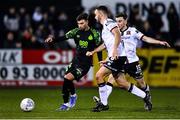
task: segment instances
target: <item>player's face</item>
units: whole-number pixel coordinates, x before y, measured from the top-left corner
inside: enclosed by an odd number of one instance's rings
[[[81,21],[77,21],[78,27],[80,30],[85,30],[88,26],[88,21],[86,20],[79,20]]]
[[[125,27],[127,23],[127,19],[126,21],[123,17],[117,17],[116,20],[117,23],[119,28],[121,29]]]
[[[94,12],[96,21],[99,22],[100,22],[100,18],[101,14],[100,16],[100,11],[97,10],[97,8]]]

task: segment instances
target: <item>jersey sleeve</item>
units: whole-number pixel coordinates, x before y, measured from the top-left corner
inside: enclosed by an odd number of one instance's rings
[[[97,46],[100,45],[101,42],[100,33],[94,29],[92,29],[92,32],[94,37],[95,43]]]
[[[116,22],[112,20],[108,20],[106,24],[105,24],[107,27],[110,32],[113,28],[117,27],[117,23]]]
[[[145,35],[139,31],[135,28],[134,29],[135,34],[134,35],[136,39],[142,40],[142,37]]]
[[[78,30],[78,28],[76,28],[71,30],[65,34],[66,38],[70,39],[68,38],[74,38]]]

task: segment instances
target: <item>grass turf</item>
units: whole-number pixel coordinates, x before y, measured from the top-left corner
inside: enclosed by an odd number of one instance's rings
[[[92,99],[92,96],[97,95],[98,97],[98,92],[97,88],[78,88],[77,90],[78,96],[78,100],[76,106],[72,109],[68,111],[61,111],[59,112],[55,111],[59,106],[62,101],[60,89],[43,89],[31,88],[24,89],[20,88],[16,89],[10,89],[4,88],[6,89],[0,89],[0,119],[25,119],[29,118],[36,119],[38,118],[43,119],[51,119],[55,118],[60,119],[101,119],[105,118],[108,119],[129,118],[138,119],[142,118],[161,119],[166,118],[173,119],[180,118],[180,89],[176,88],[152,88],[151,90],[153,105],[153,110],[150,112],[145,111],[143,107],[143,101],[135,96],[125,91],[115,88],[109,99],[110,110],[106,111],[95,113],[97,112],[91,112],[91,109],[95,104]],[[30,97],[34,100],[36,105],[34,110],[30,112],[25,112],[21,111],[19,105],[21,100],[26,97]]]

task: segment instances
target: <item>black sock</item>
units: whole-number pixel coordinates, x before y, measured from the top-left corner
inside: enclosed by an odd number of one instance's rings
[[[114,85],[109,82],[107,82],[106,85],[108,85],[112,87],[114,87],[112,86]]]
[[[69,80],[69,88],[71,95],[74,95],[75,93],[75,89],[73,81]]]
[[[68,82],[70,80],[68,80],[64,78],[64,81],[62,89],[62,94],[64,102],[65,103],[67,103],[69,100],[69,90],[68,85],[69,87]]]
[[[131,92],[133,88],[133,84],[131,82],[130,88],[129,86],[128,92]]]
[[[106,83],[104,82],[97,85],[100,87],[102,87],[106,85]]]

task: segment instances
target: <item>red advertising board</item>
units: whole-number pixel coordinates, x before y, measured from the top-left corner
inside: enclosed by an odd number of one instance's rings
[[[58,50],[57,51],[53,50],[0,50],[0,86],[58,86],[62,85],[63,81],[63,78],[66,70],[66,66],[70,63],[74,56],[75,51],[73,50],[68,51]],[[92,85],[93,77],[93,69],[91,69],[88,74],[84,77],[82,79],[80,82],[75,82],[76,85],[81,86],[90,86]]]
[[[69,51],[55,50],[37,50],[39,51],[35,50],[23,50],[22,53],[22,58],[23,58],[22,60],[23,64],[68,64],[72,59],[74,55],[74,50]]]

